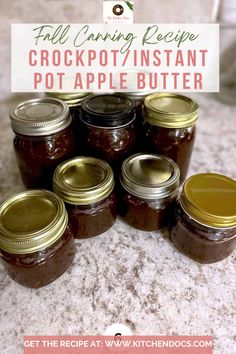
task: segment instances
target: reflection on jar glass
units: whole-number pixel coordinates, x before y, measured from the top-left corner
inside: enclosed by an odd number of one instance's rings
[[[15,133],[14,143],[14,147],[22,179],[27,188],[42,188],[51,189],[53,172],[56,166],[66,159],[74,156],[76,152],[74,131],[71,124],[72,120],[70,115],[68,106],[63,102],[59,100],[51,98],[44,98],[42,99],[35,99],[23,102],[15,108],[11,110],[10,115],[12,128]]]
[[[183,182],[186,178],[191,158],[196,132],[195,124],[198,118],[198,104],[193,100],[187,97],[171,93],[154,93],[154,94],[147,96],[145,100],[145,109],[144,138],[147,151],[155,153],[159,153],[169,157],[178,164],[180,171],[180,182]]]
[[[136,129],[134,123],[135,117],[133,101],[123,95],[117,94],[105,94],[103,95],[92,95],[83,101],[81,108],[81,115],[82,129],[80,138],[84,146],[84,154],[97,157],[105,160],[110,163],[114,167],[119,167],[123,159],[133,152],[135,147],[136,139]]]
[[[143,141],[143,124],[144,116],[143,118],[144,99],[152,92],[149,90],[137,90],[137,81],[144,79],[144,81],[147,81],[150,73],[146,71],[132,69],[134,70],[127,70],[127,81],[129,84],[129,91],[123,92],[127,97],[133,101],[135,108],[135,116],[136,114],[135,124],[137,135],[135,150],[135,152],[145,152]],[[118,78],[114,83],[118,83]]]
[[[161,155],[149,154],[136,154],[126,159],[122,165],[122,171],[120,180],[122,188],[120,196],[119,209],[120,216],[130,225],[138,229],[146,231],[155,231],[167,226],[172,208],[178,194],[179,178],[179,167],[170,159]]]
[[[127,95],[129,99],[133,100],[135,106],[136,120],[139,124],[139,127],[142,122],[143,124],[143,116],[142,112],[144,104],[144,100],[147,95],[145,95],[142,93],[131,93],[127,92],[126,95]]]
[[[96,236],[105,232],[112,226],[115,221],[117,212],[116,209],[117,204],[116,195],[114,188],[114,177],[111,167],[104,161],[91,157],[78,157],[61,164],[55,171],[53,182],[53,189],[65,202],[69,217],[70,224],[72,225],[75,238],[86,238]]]
[[[236,181],[222,175],[211,173],[205,173],[192,176],[185,183],[180,198],[180,200],[176,207],[174,219],[170,231],[172,240],[176,248],[194,260],[203,263],[211,263],[219,261],[229,256],[236,246]]]
[[[142,92],[126,92],[126,94],[129,98],[133,100],[135,107],[135,113],[136,115],[135,124],[137,135],[135,151],[138,152],[144,152],[143,137],[143,124],[144,120],[143,113],[144,103],[144,99],[149,94],[144,92],[140,91]]]
[[[63,274],[72,263],[75,255],[74,241],[70,226],[68,226],[68,217],[63,203],[54,193],[43,190],[34,190],[17,194],[11,197],[2,204],[0,208],[0,257],[7,272],[11,278],[20,284],[30,288],[38,288],[49,284]]]

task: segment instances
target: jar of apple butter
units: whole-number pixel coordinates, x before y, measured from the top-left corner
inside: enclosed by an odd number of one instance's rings
[[[81,117],[82,127],[80,139],[83,143],[85,155],[92,156],[103,159],[109,163],[115,168],[119,168],[124,158],[125,158],[134,151],[136,140],[135,115],[134,104],[132,100],[125,96],[120,94],[105,94],[101,95],[92,95],[83,101],[81,107]]]
[[[96,158],[90,157],[77,157],[61,164],[55,171],[53,181],[53,191],[58,194],[65,203],[69,217],[69,221],[72,226],[73,232],[75,238],[84,238],[93,237],[102,234],[110,228],[116,220],[117,210],[116,211],[117,203],[116,194],[114,190],[114,178],[112,169],[106,162]]]
[[[135,228],[145,231],[156,231],[168,225],[173,205],[178,195],[179,177],[180,174],[178,166],[170,159],[161,155],[149,154],[136,154],[126,159],[122,165],[122,171],[120,180],[122,188],[120,195],[119,208],[119,214],[127,223]]]
[[[229,256],[236,246],[236,181],[228,177],[213,173],[204,173],[191,176],[185,183],[179,201],[176,207],[174,220],[170,230],[171,238],[176,248],[194,260],[201,263],[211,263],[220,261]]]
[[[43,190],[33,190],[13,195],[0,206],[0,257],[7,272],[13,280],[22,285],[31,288],[37,288],[42,287],[50,283],[63,274],[72,263],[75,255],[75,251],[73,235],[68,222],[68,217],[62,200],[53,193]]]
[[[186,178],[190,161],[195,138],[196,131],[195,124],[198,118],[198,104],[193,99],[180,95],[172,93],[154,93],[145,97],[145,112],[144,135],[146,151],[154,153],[162,154],[169,157],[176,162],[180,169],[180,182],[182,183]]]
[[[12,128],[15,133],[14,143],[14,147],[21,175],[24,183],[27,188],[40,188],[51,189],[52,185],[52,178],[55,167],[63,161],[76,155],[76,150],[74,130],[71,124],[72,121],[67,104],[57,99],[49,98],[39,98],[20,103],[17,107],[11,110],[10,115]]]

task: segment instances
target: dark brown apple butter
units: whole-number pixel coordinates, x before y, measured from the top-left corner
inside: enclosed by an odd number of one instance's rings
[[[163,156],[151,154],[137,154],[126,159],[122,165],[121,184],[122,187],[120,195],[119,208],[119,214],[128,224],[138,229],[146,231],[155,231],[167,226],[172,208],[172,206],[176,199],[178,194],[179,176],[179,167],[170,159]]]
[[[180,169],[181,173],[181,182],[183,182],[186,178],[191,158],[194,143],[196,134],[196,127],[194,126],[183,128],[175,128],[173,129],[169,128],[165,128],[151,125],[146,121],[143,128],[144,128],[146,147],[147,151],[159,153],[167,156],[177,163]]]
[[[145,151],[162,154],[169,157],[176,162],[180,169],[180,182],[184,181],[187,175],[188,169],[190,163],[196,132],[195,123],[198,117],[198,106],[195,101],[187,97],[179,95],[166,93],[156,93],[146,97],[145,102],[145,121],[143,129],[143,133],[145,146]]]
[[[236,181],[222,175],[207,173],[193,176],[186,181],[178,204],[176,205],[174,217],[170,230],[171,238],[176,248],[194,260],[201,263],[211,263],[220,261],[229,256],[236,246]]]
[[[66,208],[68,212],[69,219],[73,230],[73,234],[74,234],[76,238],[85,238],[97,236],[103,233],[109,229],[114,223],[116,219],[117,211],[117,198],[114,192],[100,202],[87,205],[74,205],[66,203]]]
[[[172,209],[173,204],[173,200],[166,200],[161,203],[158,201],[147,201],[149,200],[139,198],[133,195],[128,193],[126,190],[122,190],[120,198],[121,198],[121,203],[119,207],[119,213],[126,223],[138,229],[145,231],[152,231],[159,230],[163,227],[167,225],[169,218],[170,213]]]
[[[116,219],[117,211],[117,203],[116,194],[114,190],[114,177],[111,167],[105,161],[90,157],[78,157],[61,164],[55,171],[53,182],[53,190],[64,200],[69,217],[69,221],[72,226],[73,232],[75,238],[84,238],[93,237],[105,232],[112,226]]]
[[[24,183],[27,188],[42,188],[51,189],[52,185],[52,178],[54,170],[58,164],[76,154],[75,136],[71,122],[68,106],[61,101],[50,98],[37,99],[24,102],[18,105],[11,113],[12,128],[15,133],[14,143],[14,147],[21,175]]]
[[[18,283],[27,287],[34,288],[38,288],[46,285],[55,280],[66,271],[73,261],[75,254],[74,240],[71,228],[68,224],[68,217],[63,203],[54,193],[43,190],[34,190],[25,192],[15,195],[4,202],[0,208],[0,256],[6,270],[10,277]]]

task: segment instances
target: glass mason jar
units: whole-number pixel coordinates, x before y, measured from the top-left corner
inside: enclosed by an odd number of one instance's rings
[[[61,164],[55,171],[53,181],[53,190],[64,200],[69,217],[69,221],[72,226],[75,238],[84,238],[93,237],[101,234],[108,230],[115,222],[117,213],[116,208],[117,204],[116,195],[114,191],[114,177],[111,167],[104,161],[91,157],[78,157]]]
[[[121,94],[104,94],[102,95],[92,95],[83,101],[81,107],[81,117],[82,127],[80,139],[83,143],[85,155],[94,156],[105,160],[115,167],[119,168],[123,159],[133,152],[136,141],[135,114],[133,101]]]
[[[52,183],[52,178],[55,167],[63,161],[75,155],[76,153],[74,132],[71,124],[72,120],[70,115],[68,106],[63,102],[59,100],[51,98],[41,98],[23,102],[15,108],[11,110],[10,115],[12,128],[15,133],[14,143],[14,147],[22,179],[27,188],[42,188],[51,189]]]
[[[145,112],[144,135],[146,150],[153,153],[159,153],[167,156],[177,163],[180,169],[180,182],[182,183],[186,178],[190,162],[196,131],[195,124],[198,118],[198,104],[192,99],[185,96],[179,95],[172,93],[155,93],[146,97],[145,102]]]
[[[170,229],[171,238],[176,248],[194,260],[201,263],[211,263],[219,261],[229,256],[236,245],[236,181],[222,175],[211,173],[204,173],[191,176],[185,183],[179,201],[176,207],[174,219]]]
[[[74,239],[70,228],[68,225],[68,217],[63,203],[54,193],[43,190],[33,190],[13,195],[0,206],[0,257],[7,272],[13,280],[22,285],[31,288],[37,288],[42,287],[52,282],[65,272],[72,263],[75,254]]]
[[[167,226],[172,208],[178,194],[179,178],[180,173],[177,165],[170,159],[161,155],[149,154],[136,154],[126,159],[122,165],[122,171],[120,180],[122,188],[120,195],[119,210],[119,214],[127,223],[135,228],[145,231],[155,231]]]

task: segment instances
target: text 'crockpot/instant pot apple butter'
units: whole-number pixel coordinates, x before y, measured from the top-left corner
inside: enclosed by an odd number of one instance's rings
[[[185,180],[190,162],[196,131],[195,124],[198,118],[198,104],[192,99],[185,96],[179,95],[172,93],[155,93],[145,97],[145,110],[144,137],[147,152],[158,153],[167,156],[177,163],[180,169],[180,183]]]
[[[119,212],[122,218],[130,225],[138,229],[146,231],[154,231],[160,229],[168,224],[169,219],[172,206],[178,195],[179,177],[179,167],[170,159],[161,155],[149,154],[136,154],[126,159],[122,165],[122,171],[120,180],[122,187],[119,206]]]
[[[65,202],[69,217],[69,221],[72,226],[75,238],[84,238],[96,236],[106,231],[112,226],[115,221],[117,212],[116,211],[117,202],[116,198],[116,194],[114,190],[114,178],[112,169],[105,161],[91,157],[78,157],[61,164],[55,171],[53,181],[53,189]]]
[[[32,288],[38,288],[46,285],[53,281],[63,274],[72,263],[75,253],[74,241],[70,226],[68,226],[68,218],[63,201],[53,193],[43,190],[34,190],[20,193],[9,198],[0,206],[0,256],[7,272],[11,278],[20,284]]]
[[[211,173],[204,173],[191,176],[185,183],[180,198],[180,200],[176,207],[174,220],[170,230],[171,234],[171,238],[176,248],[194,260],[203,263],[211,263],[219,261],[229,256],[232,252],[236,244],[236,181],[228,177],[222,175]]]
[[[12,128],[15,133],[14,143],[14,147],[17,159],[23,182],[27,188],[42,188],[51,189],[53,172],[57,165],[63,161],[75,155],[75,138],[72,126],[72,121],[67,104],[59,100],[51,98],[42,98],[26,101],[21,103],[15,108],[11,110],[10,115]]]

